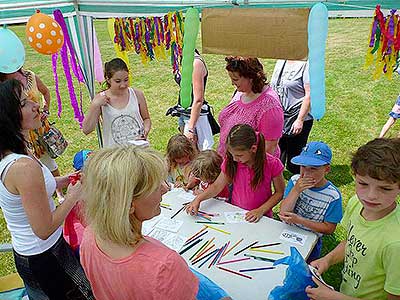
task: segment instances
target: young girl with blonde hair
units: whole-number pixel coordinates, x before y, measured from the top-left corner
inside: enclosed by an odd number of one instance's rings
[[[187,212],[193,215],[197,214],[201,202],[207,199],[214,197],[228,184],[233,183],[232,198],[232,204],[240,207],[244,209],[249,210],[246,214],[246,220],[250,222],[256,222],[264,215],[272,218],[272,209],[282,198],[285,185],[282,173],[284,168],[279,159],[265,152],[265,142],[264,137],[261,133],[255,132],[253,128],[249,125],[240,124],[232,127],[226,139],[227,151],[226,156],[221,167],[222,171],[214,183],[204,192],[197,196],[187,207]],[[274,187],[274,191],[272,194],[271,183]]]

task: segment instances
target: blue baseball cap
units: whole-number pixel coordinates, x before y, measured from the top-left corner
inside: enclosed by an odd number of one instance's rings
[[[81,170],[87,157],[92,151],[90,150],[80,150],[74,155],[73,164],[74,169],[78,171],[79,170]]]
[[[304,166],[321,166],[326,165],[331,163],[332,156],[332,152],[329,146],[323,142],[309,142],[303,149],[300,155],[294,157],[290,160],[294,164]]]

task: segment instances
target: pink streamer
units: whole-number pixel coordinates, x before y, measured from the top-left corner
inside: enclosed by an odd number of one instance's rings
[[[59,118],[61,117],[62,109],[62,103],[60,94],[59,89],[59,83],[57,71],[57,65],[58,53],[54,53],[52,56],[52,65],[54,80],[55,84],[55,88],[57,100],[58,108],[58,112],[57,114]]]
[[[95,76],[95,80],[100,83],[104,81],[105,77],[104,79],[103,65],[99,48],[97,37],[96,33],[94,28],[93,27],[94,33],[93,31],[94,37],[94,66]]]

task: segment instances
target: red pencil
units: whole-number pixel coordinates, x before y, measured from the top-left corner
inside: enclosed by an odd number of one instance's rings
[[[239,273],[235,271],[221,267],[222,266],[217,266],[217,268],[218,268],[225,271],[241,276],[249,279],[252,279],[252,277],[244,274]]]

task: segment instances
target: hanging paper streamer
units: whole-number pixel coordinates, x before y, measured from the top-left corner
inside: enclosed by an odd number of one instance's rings
[[[62,14],[60,10],[55,10],[53,13],[55,19],[61,27],[63,32],[65,41],[61,49],[60,54],[63,68],[67,83],[69,93],[70,97],[70,102],[72,107],[74,111],[74,116],[81,126],[84,116],[82,109],[82,102],[80,106],[79,104],[75,92],[72,75],[70,70],[72,69],[74,75],[81,85],[84,81],[83,74],[77,61],[75,52],[71,42],[67,27]],[[53,66],[53,70],[56,71],[57,57],[52,59]],[[60,95],[58,91],[56,90],[57,100],[60,105],[61,101]],[[59,105],[58,112],[58,116],[61,116],[62,107]],[[55,81],[57,84],[56,89],[58,85],[58,77],[56,73],[54,75]],[[69,62],[69,58],[71,61],[71,67]],[[82,101],[82,94],[80,98]]]
[[[110,36],[114,44],[118,58],[121,53],[134,52],[139,55],[144,66],[152,60],[164,60],[168,51],[171,58],[171,63],[174,72],[179,71],[182,56],[183,40],[183,17],[182,12],[170,12],[162,17],[123,18],[108,19],[112,21],[112,34],[109,26]]]
[[[185,23],[184,44],[182,62],[181,82],[180,85],[181,86],[180,93],[181,104],[183,108],[188,108],[191,102],[192,84],[193,63],[194,59],[194,53],[196,41],[198,35],[200,19],[199,21],[199,12],[194,8],[189,8],[186,14]]]
[[[399,62],[400,38],[400,16],[396,13],[396,9],[392,9],[387,17],[384,17],[379,5],[377,5],[375,11],[374,19],[371,25],[368,50],[367,51],[366,60],[364,68],[366,69],[372,65],[373,67],[373,78],[378,79],[382,73],[391,81],[393,73],[398,67]]]
[[[324,116],[325,110],[325,47],[327,38],[328,24],[328,11],[326,6],[321,3],[316,3],[311,9],[308,24],[308,38],[309,60],[310,93],[311,105],[311,115],[318,120]]]
[[[99,48],[96,32],[94,27],[93,26],[94,45],[94,66],[95,80],[100,83],[104,81],[104,74],[102,65],[103,65]]]
[[[129,69],[130,64],[129,61],[128,55],[126,51],[121,51],[118,43],[113,42],[114,47],[116,54],[117,57],[120,58],[125,62]],[[109,19],[108,18],[107,26],[110,38],[114,41],[114,31],[116,20],[113,18]],[[132,83],[132,76],[130,71],[129,73],[129,85],[133,84]]]

